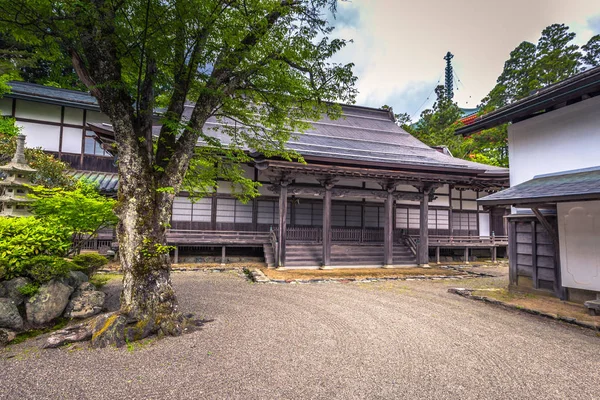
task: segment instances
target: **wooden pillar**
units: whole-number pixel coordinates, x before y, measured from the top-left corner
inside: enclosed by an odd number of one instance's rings
[[[331,217],[332,212],[331,199],[331,189],[333,185],[325,184],[325,191],[323,199],[323,209],[322,244],[322,263],[321,268],[326,269],[331,268]]]
[[[226,263],[226,246],[222,246],[221,264],[223,267]]]
[[[470,248],[466,247],[465,246],[464,257],[465,264],[469,264],[469,249]]]
[[[427,187],[422,188],[422,195],[420,205],[420,226],[419,253],[418,261],[420,267],[429,267],[429,246],[428,223],[428,213],[429,209],[428,206],[430,189]]]
[[[179,262],[179,250],[178,246],[175,246],[174,253],[174,264],[178,264]]]
[[[493,263],[497,263],[497,246],[495,246],[491,248],[492,260]]]
[[[440,247],[438,247],[440,246],[436,247],[436,263],[439,264],[440,264]]]
[[[393,267],[393,207],[394,201],[393,192],[396,188],[388,188],[387,199],[386,197],[384,213],[385,212],[384,239],[384,267]]]
[[[287,219],[287,187],[289,183],[288,181],[281,181],[280,186],[279,209],[279,227],[278,238],[279,250],[278,248],[279,260],[275,263],[280,267],[285,267],[286,249],[286,241]]]

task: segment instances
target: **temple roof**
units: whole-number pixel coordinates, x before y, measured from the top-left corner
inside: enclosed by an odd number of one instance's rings
[[[116,193],[118,186],[118,173],[112,173],[89,171],[77,171],[72,174],[74,178],[80,180],[85,180],[97,184],[100,191],[106,194]]]
[[[288,142],[288,147],[298,152],[306,159],[317,159],[330,163],[373,168],[387,168],[460,173],[471,176],[495,177],[508,180],[508,169],[480,164],[464,160],[439,152],[423,143],[405,131],[394,122],[392,114],[387,110],[351,105],[342,105],[342,117],[334,121],[325,115],[318,121],[311,122],[312,128],[303,133],[296,132],[294,139]],[[83,108],[98,109],[97,100],[87,93],[19,82],[11,82],[12,92],[6,96]],[[234,128],[239,131],[245,129],[231,119],[224,118],[220,120],[212,117],[204,125],[204,132],[226,144],[231,143],[231,138],[226,132],[225,128]],[[98,137],[102,141],[110,145],[112,128],[109,124],[89,124],[92,130],[103,133]],[[193,108],[193,104],[186,104],[184,117],[190,117]],[[155,126],[155,134],[159,134],[160,126]]]
[[[566,105],[589,98],[600,94],[600,67],[595,67],[566,79],[538,90],[526,97],[475,119],[468,125],[457,130],[457,134],[467,135],[510,122],[517,122],[527,118],[552,111]]]
[[[596,200],[600,199],[600,167],[596,167],[586,169],[567,171],[551,174],[539,175],[530,180],[477,200],[481,205],[513,205],[517,206],[534,205],[569,201]]]

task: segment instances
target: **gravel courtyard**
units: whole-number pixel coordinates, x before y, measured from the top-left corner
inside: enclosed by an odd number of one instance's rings
[[[367,399],[517,399],[522,398],[591,399],[600,397],[600,337],[591,331],[465,299],[445,292],[449,286],[461,285],[461,281],[401,281],[359,284],[311,284],[295,285],[251,284],[234,273],[187,272],[173,274],[182,310],[194,312],[209,322],[198,332],[130,348],[37,350],[35,340],[0,352],[0,399],[276,399],[280,398]]]

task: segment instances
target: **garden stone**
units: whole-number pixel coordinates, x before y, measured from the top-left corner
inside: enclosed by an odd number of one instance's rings
[[[88,276],[84,273],[80,271],[70,271],[68,275],[64,278],[61,279],[61,282],[75,289],[79,287],[83,282],[87,282],[88,280]]]
[[[13,340],[14,340],[16,336],[16,332],[6,329],[0,329],[0,347],[3,347],[7,345]]]
[[[53,280],[41,286],[37,294],[29,299],[26,305],[26,312],[28,321],[36,325],[44,324],[60,316],[63,312],[69,301],[69,297],[73,291],[73,288],[59,281]]]
[[[23,326],[23,320],[19,313],[17,307],[11,298],[0,298],[0,328],[7,328],[13,330],[22,330]]]
[[[30,279],[23,277],[18,277],[11,280],[4,282],[4,287],[7,293],[7,297],[12,299],[17,307],[24,302],[26,298],[26,296],[20,293],[19,288],[31,283]]]
[[[103,307],[106,295],[100,291],[96,291],[94,286],[88,282],[83,282],[73,294],[65,310],[64,316],[68,318],[86,318],[100,313]]]
[[[5,287],[4,286],[4,282],[0,282],[0,298],[8,297],[7,295],[7,291]]]
[[[47,338],[46,343],[41,347],[46,348],[56,348],[66,344],[88,340],[92,338],[92,324],[88,323],[83,323],[60,330],[53,333]]]

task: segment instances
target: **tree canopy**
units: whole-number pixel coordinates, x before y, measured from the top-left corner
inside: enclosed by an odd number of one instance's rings
[[[353,103],[356,93],[353,65],[333,63],[329,58],[347,44],[346,40],[330,38],[332,29],[325,10],[335,12],[336,0],[82,0],[78,1],[0,0],[0,33],[48,59],[70,59],[79,79],[97,99],[101,110],[112,121],[119,161],[118,230],[119,252],[124,281],[121,309],[125,322],[135,319],[149,323],[146,334],[157,330],[165,334],[181,334],[183,322],[169,278],[170,264],[166,239],[174,196],[182,187],[187,173],[186,189],[193,194],[206,192],[220,175],[229,177],[237,186],[235,193],[256,195],[256,186],[241,175],[239,163],[248,161],[248,150],[270,157],[299,158],[284,146],[295,133],[307,128],[325,112],[336,118],[341,110],[334,102]],[[204,124],[213,116],[220,132],[217,140]],[[158,108],[161,125],[158,137],[154,136],[152,126]],[[211,150],[195,149],[198,142]]]
[[[525,41],[519,44],[511,53],[495,85],[480,105],[480,113],[486,113],[528,96],[535,90],[568,78],[587,68],[600,65],[600,35],[593,36],[581,49],[573,43],[575,33],[569,31],[569,27],[563,24],[553,24],[544,29],[537,44]],[[420,120],[414,125],[406,124],[406,129],[428,145],[446,145],[454,156],[491,165],[508,166],[507,125],[503,125],[477,133],[465,138],[456,137],[453,132],[461,125],[457,122],[462,116],[456,103],[443,98],[443,91],[439,88],[435,90],[439,98],[432,108],[422,112]]]

